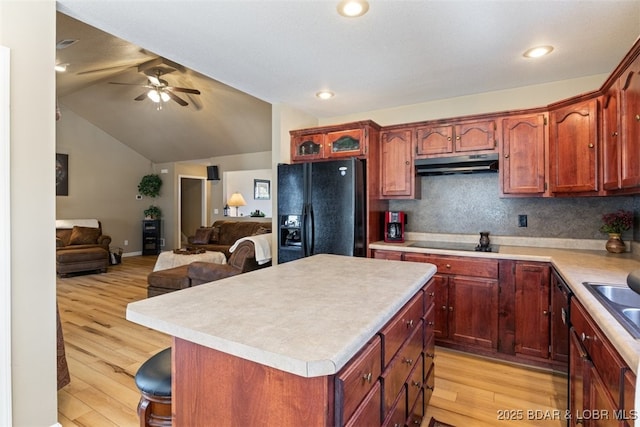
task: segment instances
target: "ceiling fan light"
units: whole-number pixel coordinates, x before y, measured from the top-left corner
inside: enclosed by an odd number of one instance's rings
[[[158,103],[160,102],[160,95],[157,90],[151,89],[153,90],[149,90],[147,94],[148,98],[152,100],[153,102]]]
[[[160,91],[160,96],[162,101],[164,102],[168,102],[171,98],[170,97],[166,92],[162,91],[161,93]]]

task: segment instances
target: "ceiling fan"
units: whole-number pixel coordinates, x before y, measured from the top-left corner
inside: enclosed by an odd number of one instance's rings
[[[154,75],[146,75],[148,80],[148,84],[138,84],[114,82],[109,82],[110,84],[129,85],[140,86],[150,89],[133,99],[137,101],[143,101],[146,97],[159,104],[157,109],[161,109],[162,103],[172,100],[182,106],[187,106],[189,103],[177,95],[173,92],[188,93],[186,94],[200,95],[200,91],[196,89],[180,87],[170,86],[168,82],[160,77],[164,74],[161,69],[157,69]]]

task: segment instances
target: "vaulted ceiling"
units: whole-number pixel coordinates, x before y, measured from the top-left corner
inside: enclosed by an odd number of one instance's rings
[[[246,0],[179,1],[111,0],[96,1],[58,0],[58,39],[79,39],[77,43],[57,51],[57,63],[69,63],[68,72],[57,75],[59,102],[156,163],[271,150],[271,104],[285,104],[323,118],[611,72],[640,35],[640,1],[523,0],[471,0],[449,1],[371,0],[369,12],[361,18],[344,18],[335,12],[338,1]],[[163,77],[170,85],[199,89],[202,95],[179,94],[190,105],[183,107],[170,100],[159,110],[151,100],[133,101],[146,89],[142,86],[109,84],[113,82],[146,85],[147,79],[138,66],[155,58],[173,71]],[[535,45],[554,45],[554,53],[536,61],[522,57],[524,50]],[[337,96],[325,102],[315,98],[315,92],[324,89],[332,90]]]

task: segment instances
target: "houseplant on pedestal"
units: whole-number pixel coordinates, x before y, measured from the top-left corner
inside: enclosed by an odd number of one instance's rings
[[[609,238],[605,246],[606,250],[611,253],[623,253],[626,249],[625,245],[621,238],[621,233],[629,229],[630,229],[633,224],[633,213],[621,209],[615,212],[603,215],[602,218],[603,224],[600,228],[601,232],[609,234]]]
[[[145,219],[159,219],[161,216],[161,212],[160,208],[154,205],[150,205],[149,208],[145,209],[144,211]]]

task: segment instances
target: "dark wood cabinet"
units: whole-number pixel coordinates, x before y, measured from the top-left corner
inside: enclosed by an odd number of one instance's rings
[[[552,110],[550,114],[549,143],[549,163],[550,175],[549,180],[551,193],[596,193],[598,189],[597,177],[598,143],[598,122],[597,118],[598,106],[598,99],[590,99]]]
[[[485,119],[481,120],[474,120],[464,121],[448,124],[439,124],[419,126],[416,129],[416,158],[423,158],[438,155],[451,154],[455,153],[462,154],[469,154],[472,152],[488,152],[497,150],[497,145],[496,134],[497,128],[496,121],[492,119]]]
[[[640,187],[640,56],[638,56],[621,77],[619,82],[620,98],[621,137],[620,148],[620,184],[623,189]]]
[[[421,197],[420,190],[420,177],[415,176],[414,160],[412,155],[413,143],[413,129],[399,129],[397,130],[390,130],[381,132],[381,193],[382,197],[387,198],[417,199]]]
[[[622,139],[620,133],[620,96],[618,82],[615,82],[613,86],[602,96],[602,184],[604,190],[616,190],[621,188],[621,145]]]
[[[570,337],[570,352],[569,399],[572,418],[570,425],[574,426],[578,424],[594,426],[620,426],[627,422],[624,418],[631,418],[634,410],[634,401],[629,396],[625,396],[625,391],[630,392],[627,382],[635,382],[635,376],[584,308],[576,299],[572,297],[570,311],[572,327]],[[582,417],[584,422],[580,423]]]
[[[550,267],[542,263],[515,262],[515,353],[522,356],[548,359],[550,352],[550,319],[551,315],[550,298]]]
[[[400,251],[377,250],[372,250],[372,258],[379,259],[394,260],[399,261],[403,260],[403,256],[404,252]]]
[[[142,255],[156,255],[160,253],[161,249],[160,245],[161,233],[161,220],[143,220],[142,240],[143,246],[142,251]]]
[[[547,136],[547,114],[542,113],[506,117],[502,122],[501,164],[499,170],[502,194],[506,196],[523,195],[532,196],[543,195],[546,189],[545,156],[545,147]]]
[[[566,366],[569,359],[569,301],[572,295],[570,289],[554,269],[551,272],[551,305],[552,309],[551,316],[551,341],[550,346],[551,352],[550,356],[553,361],[561,362],[560,367]]]
[[[365,158],[369,152],[369,145],[371,141],[378,142],[379,126],[370,120],[339,125],[290,131],[291,141],[291,157],[294,162],[312,161],[353,157]]]
[[[434,332],[438,344],[448,343],[465,347],[498,350],[498,260],[433,255],[420,253],[405,253],[404,260],[408,261],[432,263],[436,265],[438,272],[433,278],[435,286],[435,309]]]

